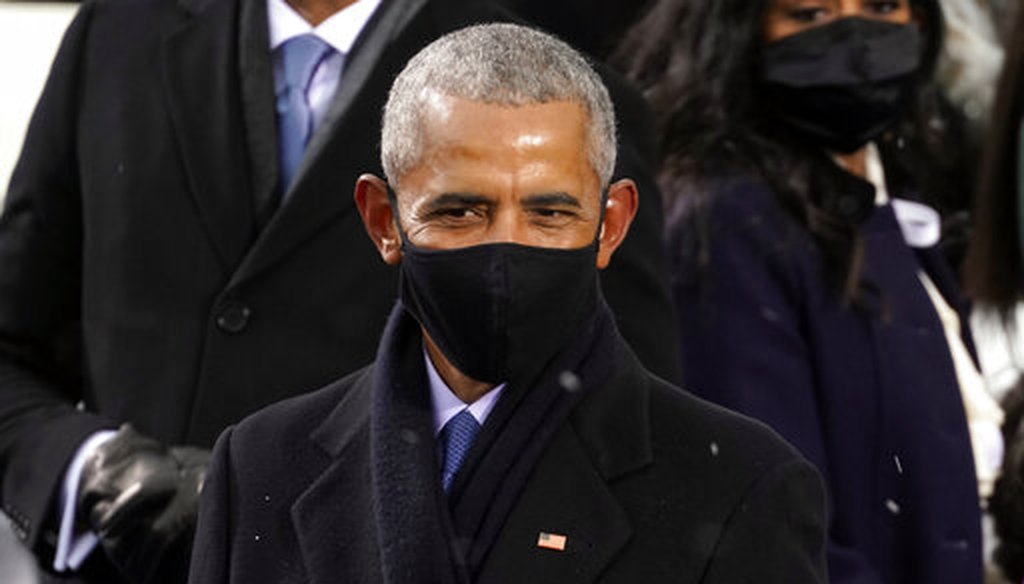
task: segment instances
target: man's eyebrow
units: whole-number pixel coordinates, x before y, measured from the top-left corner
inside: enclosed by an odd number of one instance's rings
[[[564,192],[555,192],[553,193],[542,193],[530,195],[523,198],[521,204],[525,207],[558,206],[568,206],[576,208],[582,208],[580,200],[576,197]]]
[[[491,204],[491,200],[482,195],[471,193],[443,193],[427,201],[423,207],[423,211],[428,212],[455,206],[474,206]]]

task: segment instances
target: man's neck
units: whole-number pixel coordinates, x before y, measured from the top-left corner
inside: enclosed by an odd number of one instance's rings
[[[357,1],[358,0],[286,0],[289,5],[312,26],[317,26],[331,16]]]
[[[494,388],[494,384],[479,381],[471,378],[460,371],[448,360],[425,332],[423,336],[428,355],[441,378],[452,392],[465,404],[472,404]]]

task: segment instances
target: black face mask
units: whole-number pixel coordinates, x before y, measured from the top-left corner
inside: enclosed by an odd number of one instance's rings
[[[916,25],[902,25],[856,17],[842,19],[781,39],[766,46],[762,58],[762,81],[771,110],[799,134],[829,150],[847,153],[855,151],[884,132],[907,107],[915,89],[922,56],[922,37]]]
[[[476,380],[494,383],[511,380],[546,363],[568,344],[582,319],[594,309],[598,296],[598,278],[596,264],[598,241],[579,249],[540,248],[510,243],[500,243],[445,250],[426,250],[413,245],[400,227],[404,255],[400,264],[400,301],[424,328],[446,357],[463,373]]]

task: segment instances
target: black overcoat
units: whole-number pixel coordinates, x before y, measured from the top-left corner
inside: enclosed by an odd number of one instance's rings
[[[589,350],[601,357],[588,364],[614,362],[612,374],[596,387],[580,387],[583,396],[567,418],[562,418],[509,511],[472,582],[478,583],[585,584],[592,583],[825,584],[825,520],[823,484],[811,465],[764,425],[700,400],[648,373],[618,339],[620,358]],[[444,550],[413,562],[400,551],[428,545],[414,540],[429,537],[431,494],[440,495],[440,471],[418,472],[387,456],[395,451],[377,445],[400,442],[412,451],[431,441],[418,440],[414,425],[398,425],[397,436],[381,436],[389,421],[377,419],[389,379],[402,391],[429,391],[388,369],[390,361],[383,360],[315,392],[271,406],[227,430],[218,441],[203,496],[189,584],[345,584],[446,582]],[[562,550],[537,545],[542,532],[566,537]],[[396,474],[405,479],[394,490],[385,486]],[[379,355],[390,354],[387,336]]]

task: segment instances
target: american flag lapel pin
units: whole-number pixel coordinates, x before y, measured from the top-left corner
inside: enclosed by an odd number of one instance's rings
[[[567,537],[563,535],[545,532],[540,532],[537,541],[537,547],[558,551],[565,551],[567,541]]]

